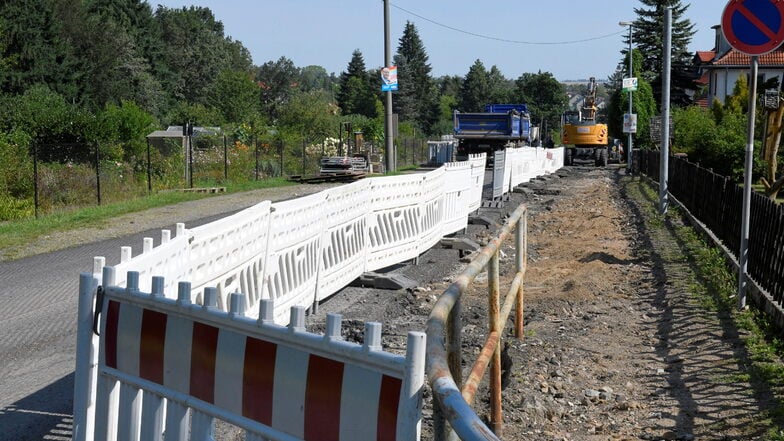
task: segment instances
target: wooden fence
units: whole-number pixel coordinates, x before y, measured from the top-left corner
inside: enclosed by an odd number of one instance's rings
[[[698,219],[710,229],[736,257],[740,247],[740,235],[742,220],[743,189],[729,179],[682,158],[670,157],[668,172],[668,191],[676,198]],[[784,205],[780,205],[760,193],[753,192],[751,202],[748,269],[748,275],[764,289],[781,308],[784,297]],[[639,153],[640,171],[655,180],[659,181],[660,151],[643,151]]]

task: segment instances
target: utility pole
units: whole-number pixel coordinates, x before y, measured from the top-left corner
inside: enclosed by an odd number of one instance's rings
[[[663,52],[664,65],[662,75],[662,121],[660,159],[660,205],[659,209],[661,214],[666,214],[668,206],[668,167],[669,145],[670,132],[669,129],[670,105],[671,65],[671,48],[672,26],[672,8],[667,6],[665,14],[664,34],[665,36]]]
[[[386,92],[385,113],[385,150],[386,168],[387,172],[396,170],[395,161],[395,156],[393,139],[392,112],[392,90]],[[390,36],[390,15],[389,0],[384,0],[384,68],[390,67],[392,63]]]

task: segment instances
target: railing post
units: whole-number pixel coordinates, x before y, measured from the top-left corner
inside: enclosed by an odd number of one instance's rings
[[[516,269],[518,273],[525,274],[527,263],[527,211],[518,220],[516,232]],[[515,338],[522,339],[524,335],[524,278],[522,283],[521,283],[516,297],[515,318]]]
[[[499,256],[498,250],[491,257],[487,267],[488,278],[489,300],[488,306],[489,332],[497,332],[499,336],[498,344],[493,354],[489,381],[490,381],[491,430],[500,438],[503,430],[503,419],[501,401],[501,354],[502,340],[501,336],[502,330],[499,322],[500,310]]]

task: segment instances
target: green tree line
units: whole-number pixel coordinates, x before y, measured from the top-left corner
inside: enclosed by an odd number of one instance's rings
[[[384,114],[379,69],[367,67],[359,49],[352,53],[345,70],[336,76],[320,66],[298,67],[286,56],[255,65],[243,44],[230,38],[210,9],[202,7],[169,8],[138,0],[18,0],[0,3],[0,188],[0,206],[6,207],[32,199],[32,156],[63,171],[92,160],[94,152],[83,145],[98,145],[101,161],[112,164],[124,180],[144,180],[146,136],[154,130],[185,124],[218,127],[240,146],[265,136],[275,145],[292,145],[293,138],[316,144],[339,136],[343,121],[362,131],[365,140],[382,145]],[[422,138],[452,133],[452,111],[477,111],[490,102],[530,103],[534,121],[555,129],[566,100],[563,86],[548,72],[523,73],[516,79],[506,79],[495,65],[486,69],[479,58],[464,76],[434,77],[425,46],[414,24],[407,22],[393,58],[397,66],[400,89],[393,95],[394,111],[398,116],[399,136]],[[166,152],[153,153],[153,174],[160,182],[167,173],[181,170],[180,158],[166,158]],[[0,220],[14,215],[1,210]]]

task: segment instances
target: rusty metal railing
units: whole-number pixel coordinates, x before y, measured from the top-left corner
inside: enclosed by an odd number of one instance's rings
[[[515,338],[523,338],[523,283],[527,259],[527,206],[521,205],[514,211],[497,236],[484,246],[466,268],[438,299],[427,321],[427,352],[426,371],[434,396],[434,437],[436,441],[454,440],[456,435],[462,441],[499,440],[504,429],[501,400],[501,368],[500,364],[503,329],[511,310],[515,309]],[[488,275],[488,336],[467,380],[461,389],[462,378],[461,365],[461,298],[475,278],[486,266]],[[499,261],[500,245],[515,232],[516,262],[516,273],[502,307],[500,306]],[[488,365],[490,365],[490,430],[471,408],[476,391]],[[454,432],[446,426],[447,421]]]

